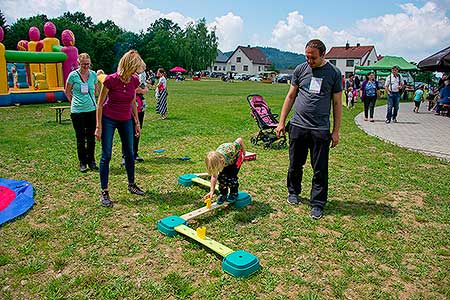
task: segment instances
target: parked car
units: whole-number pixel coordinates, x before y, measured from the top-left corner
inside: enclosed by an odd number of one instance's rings
[[[292,75],[285,74],[281,74],[284,76],[278,76],[277,78],[277,82],[280,83],[287,83],[292,80]]]
[[[252,77],[251,77],[247,80],[251,81],[260,82],[262,81],[262,78],[259,76],[254,76]]]
[[[210,76],[210,77],[215,78],[220,78],[224,76],[226,74],[222,72],[212,72]]]
[[[243,80],[245,75],[246,74],[238,74],[240,73],[233,75],[233,78],[236,80]]]

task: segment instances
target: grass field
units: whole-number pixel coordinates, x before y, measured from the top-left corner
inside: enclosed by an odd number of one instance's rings
[[[99,203],[99,175],[93,172],[83,174],[78,171],[74,130],[69,119],[60,124],[55,123],[54,111],[46,104],[0,108],[0,177],[28,181],[34,185],[36,205],[27,215],[0,227],[0,299],[324,299],[449,299],[450,213],[450,169],[448,163],[388,144],[367,135],[354,124],[354,117],[362,110],[360,102],[353,111],[344,108],[340,144],[330,151],[329,199],[323,220],[310,220],[308,205],[291,206],[287,203],[285,181],[288,163],[288,150],[264,149],[249,143],[249,138],[259,130],[250,115],[246,97],[249,93],[262,93],[275,113],[279,113],[289,85],[270,85],[248,82],[225,83],[217,81],[183,82],[169,81],[169,120],[159,120],[154,111],[155,102],[150,92],[139,152],[146,161],[136,165],[136,182],[148,192],[144,197],[127,194],[125,170],[120,167],[120,141],[116,133],[111,164],[110,195],[116,203],[113,208],[102,208]],[[247,145],[247,150],[257,153],[257,160],[244,163],[240,173],[240,189],[252,194],[253,204],[241,210],[229,209],[214,212],[193,222],[192,227],[206,226],[208,236],[235,250],[244,249],[261,259],[262,270],[248,279],[237,279],[221,271],[221,258],[201,246],[182,237],[168,238],[156,230],[156,221],[169,215],[181,215],[202,206],[202,196],[207,192],[199,187],[185,188],[177,184],[178,175],[205,171],[203,159],[206,152],[241,135]],[[312,172],[308,162],[305,168],[302,197],[308,198]],[[176,159],[186,155],[193,158],[187,162]],[[151,150],[164,148],[167,152],[157,154]],[[95,153],[100,157],[100,144]]]

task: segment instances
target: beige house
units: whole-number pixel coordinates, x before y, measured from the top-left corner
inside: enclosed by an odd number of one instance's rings
[[[221,72],[225,73],[226,71],[226,69],[228,57],[222,52],[218,49],[217,50],[217,54],[216,59],[213,65],[207,69],[208,71],[213,72]]]
[[[355,66],[368,66],[373,64],[378,61],[378,57],[375,50],[375,46],[361,46],[359,43],[354,46],[350,46],[348,42],[345,47],[333,47],[326,53],[325,57],[328,61],[336,66],[347,79],[350,73],[355,73]]]
[[[229,72],[247,74],[258,74],[267,71],[268,67],[272,64],[267,58],[263,52],[259,48],[253,47],[248,47],[238,46],[236,50],[231,54],[226,63],[226,71]]]

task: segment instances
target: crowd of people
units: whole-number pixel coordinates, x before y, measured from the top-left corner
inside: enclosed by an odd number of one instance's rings
[[[328,189],[328,171],[329,149],[338,145],[342,110],[342,91],[345,95],[347,108],[352,109],[358,96],[364,104],[364,121],[374,122],[374,108],[383,88],[387,96],[387,110],[385,123],[397,123],[400,98],[405,86],[397,66],[393,67],[390,74],[382,85],[375,78],[375,74],[371,71],[362,82],[352,74],[344,81],[341,72],[334,65],[325,60],[326,46],[319,40],[315,39],[308,42],[305,48],[306,62],[297,66],[294,72],[289,90],[285,98],[276,132],[277,138],[289,131],[289,165],[287,173],[286,185],[288,194],[287,203],[298,204],[302,186],[303,169],[309,152],[313,173],[312,184],[309,201],[311,208],[310,216],[314,219],[321,219],[327,201]],[[76,137],[80,171],[99,170],[101,193],[101,205],[108,207],[113,205],[108,189],[109,169],[114,133],[117,128],[122,144],[122,156],[128,179],[128,191],[139,196],[146,193],[135,183],[135,162],[143,161],[138,152],[139,140],[147,104],[144,97],[149,91],[148,85],[155,86],[156,111],[164,121],[167,117],[167,85],[166,74],[163,69],[158,69],[155,75],[145,72],[146,66],[136,50],[130,50],[121,57],[116,73],[108,75],[90,70],[91,63],[89,55],[85,53],[79,55],[79,68],[71,73],[68,78],[65,91],[71,105],[71,116]],[[243,140],[239,138],[233,142],[222,144],[214,151],[209,152],[206,156],[205,163],[211,179],[211,189],[205,198],[213,198],[216,183],[219,182],[219,195],[217,203],[234,202],[238,196],[238,175],[245,153]],[[438,114],[445,104],[450,104],[450,79],[444,74],[437,89],[430,89],[426,97],[429,101],[428,110],[435,109]],[[414,112],[419,112],[420,105],[425,99],[424,86],[420,85],[414,93]],[[101,160],[98,168],[95,159],[95,138],[101,142]],[[294,112],[292,117],[287,124],[287,117],[293,108]],[[333,124],[332,129],[330,123],[331,109],[333,113]],[[102,82],[100,93],[98,84]],[[94,99],[98,93],[97,103]]]

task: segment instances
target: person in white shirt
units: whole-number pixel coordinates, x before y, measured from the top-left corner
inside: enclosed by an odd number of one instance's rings
[[[385,85],[385,90],[388,96],[388,105],[386,119],[385,123],[388,124],[392,121],[397,124],[397,118],[399,107],[400,97],[400,93],[403,87],[402,80],[400,74],[398,74],[399,69],[398,66],[392,66],[392,73],[386,78]]]

